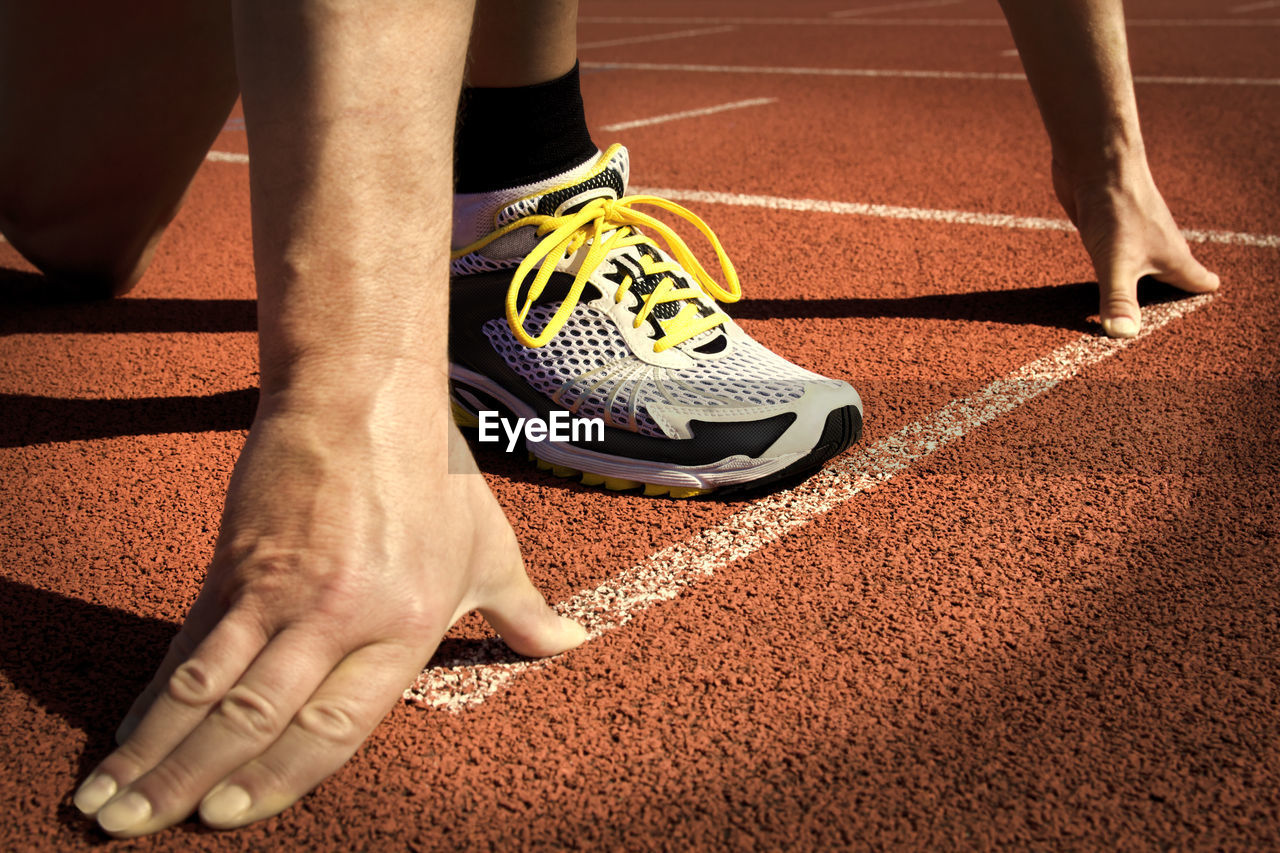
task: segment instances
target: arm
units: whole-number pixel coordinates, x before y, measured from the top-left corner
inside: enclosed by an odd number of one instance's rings
[[[212,827],[240,826],[284,809],[344,763],[402,694],[452,623],[466,611],[479,608],[515,651],[535,656],[561,652],[586,638],[581,627],[554,614],[526,577],[513,533],[449,420],[446,389],[446,316],[453,126],[469,23],[469,9],[448,0],[409,4],[379,1],[259,3],[235,3],[236,48],[252,156],[251,183],[259,303],[262,396],[257,416],[231,482],[220,536],[205,585],[157,675],[121,727],[121,747],[102,762],[76,796],[76,804],[115,836],[141,836],[181,820],[197,808]]]
[[[1111,336],[1129,337],[1137,333],[1141,320],[1137,300],[1137,280],[1149,274],[1181,289],[1199,294],[1217,289],[1220,280],[1193,258],[1155,184],[1146,160],[1129,65],[1121,0],[1000,0],[1051,142],[1054,189],[1069,217],[1075,223],[1094,266],[1100,287],[1100,314],[1104,329]]]

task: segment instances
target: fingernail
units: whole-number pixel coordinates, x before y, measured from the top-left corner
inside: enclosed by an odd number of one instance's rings
[[[90,815],[98,811],[117,791],[117,785],[114,779],[104,774],[94,774],[89,777],[76,792],[73,799],[75,805],[83,814]]]
[[[1108,336],[1118,338],[1132,338],[1138,333],[1139,327],[1138,323],[1129,317],[1121,316],[1101,320],[1104,331]]]
[[[98,823],[107,832],[122,832],[133,828],[149,819],[152,813],[151,803],[141,794],[136,792],[130,792],[108,803],[98,814]]]
[[[234,822],[249,809],[252,803],[251,797],[245,789],[236,785],[228,785],[212,792],[202,801],[199,812],[203,820],[212,825],[224,825]]]

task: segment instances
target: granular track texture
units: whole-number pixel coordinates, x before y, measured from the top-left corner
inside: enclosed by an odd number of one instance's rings
[[[211,833],[191,821],[121,850],[876,849],[1266,850],[1280,848],[1280,260],[1277,247],[1226,242],[1192,246],[1225,283],[1214,300],[716,571],[562,658],[526,671],[458,714],[401,703],[345,768],[280,816],[239,832]],[[105,841],[69,804],[75,785],[111,748],[110,734],[152,672],[198,589],[217,529],[223,492],[253,414],[257,382],[246,166],[229,158],[205,164],[143,283],[128,299],[89,305],[43,304],[44,281],[0,243],[0,811],[0,850],[86,850]],[[627,144],[637,186],[1060,219],[1048,180],[1049,152],[1024,81],[872,77],[599,68],[601,62],[1018,73],[1011,41],[991,0],[832,17],[873,3],[800,0],[792,3],[583,0],[583,88],[594,139]],[[729,310],[756,339],[805,368],[851,381],[867,403],[860,452],[1096,329],[1093,274],[1072,232],[687,201],[720,234],[742,275],[747,298]],[[1206,0],[1133,0],[1128,9],[1135,74],[1269,83],[1138,83],[1153,173],[1183,228],[1280,235],[1280,95],[1275,10],[1237,12]],[[759,498],[675,502],[581,487],[496,451],[479,460],[518,533],[532,578],[553,602],[565,601],[752,506]],[[451,631],[434,663],[477,657],[490,634],[470,615]],[[750,99],[772,102],[609,132],[602,127]],[[244,132],[230,126],[214,149],[244,153]],[[1148,302],[1174,296],[1152,286]]]

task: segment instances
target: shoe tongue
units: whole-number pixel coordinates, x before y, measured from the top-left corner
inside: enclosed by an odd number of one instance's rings
[[[590,201],[601,198],[615,200],[625,196],[628,174],[628,156],[625,148],[617,144],[602,155],[592,169],[574,183],[551,190],[537,198],[537,214],[549,216],[561,216],[571,213]]]
[[[628,291],[635,298],[628,301],[627,307],[630,312],[637,315],[641,312],[646,298],[656,290],[663,278],[671,277],[679,288],[692,286],[691,276],[685,271],[649,272],[662,258],[654,248],[644,244],[629,247],[609,257],[614,269],[603,275],[605,279],[621,287],[629,277]],[[698,304],[698,314],[708,316],[713,312],[708,307],[688,298],[654,305],[646,318],[655,339],[672,331],[667,325],[690,303]],[[719,352],[724,346],[722,330],[716,328],[699,334],[678,346],[683,350],[692,349],[704,354]]]

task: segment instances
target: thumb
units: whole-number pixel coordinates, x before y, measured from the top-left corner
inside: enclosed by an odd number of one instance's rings
[[[521,565],[516,562],[505,574],[478,608],[486,620],[514,652],[529,657],[544,657],[559,654],[580,645],[588,639],[587,631],[582,625],[555,612],[546,602],[542,594],[532,583]]]
[[[1144,271],[1121,259],[1114,259],[1109,263],[1097,269],[1100,292],[1099,315],[1104,332],[1111,338],[1130,338],[1136,336],[1141,326],[1141,315],[1137,295],[1137,283]]]

